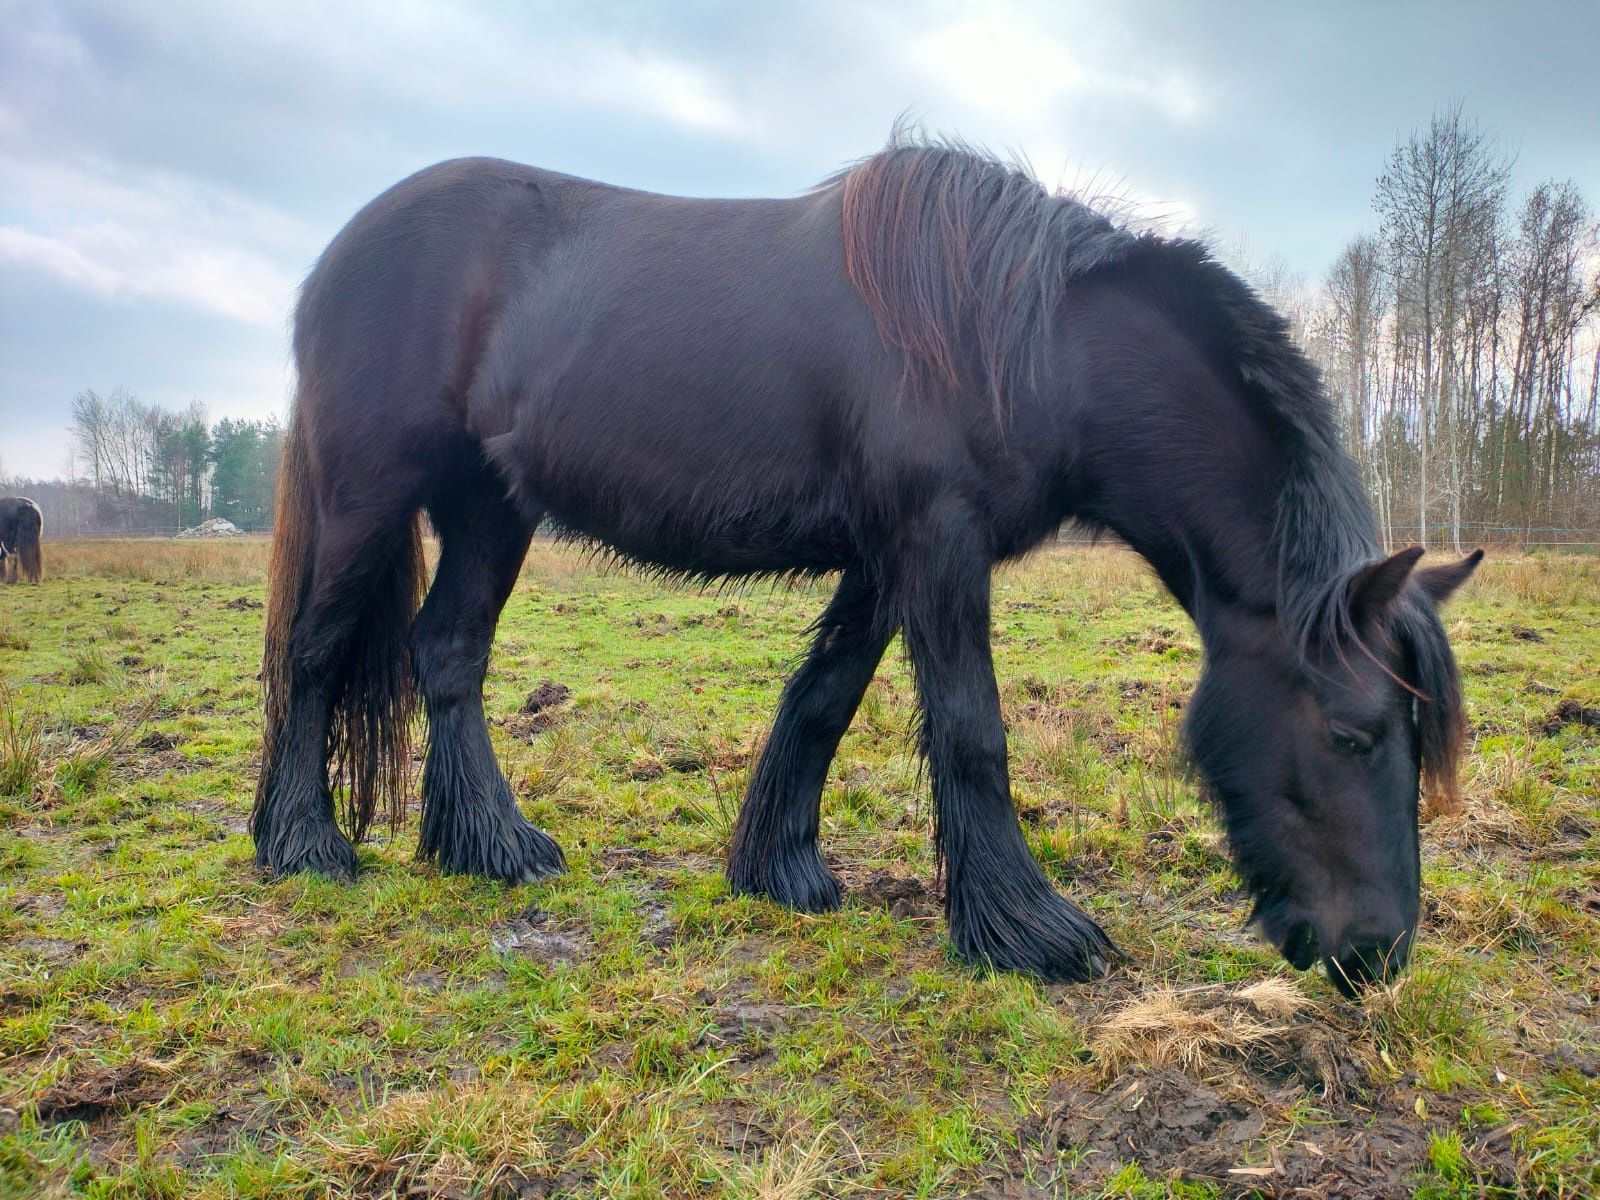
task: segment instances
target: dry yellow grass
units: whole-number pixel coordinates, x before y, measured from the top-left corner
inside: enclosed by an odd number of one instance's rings
[[[1133,1065],[1177,1066],[1201,1077],[1218,1073],[1226,1062],[1248,1058],[1255,1047],[1290,1034],[1289,1020],[1314,1004],[1290,979],[1271,977],[1234,990],[1218,986],[1187,987],[1157,986],[1115,1010],[1094,1027],[1090,1045],[1107,1080]]]
[[[264,534],[229,539],[199,540],[156,538],[132,539],[58,539],[45,543],[45,569],[47,577],[62,578],[132,579],[146,581],[181,580],[205,580],[234,583],[254,582],[264,578],[270,539]]]

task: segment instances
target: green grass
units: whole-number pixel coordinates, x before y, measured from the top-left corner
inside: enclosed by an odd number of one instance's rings
[[[1090,909],[1131,957],[1109,981],[1055,988],[970,970],[950,955],[935,893],[927,788],[909,746],[913,685],[897,651],[886,660],[833,767],[824,800],[824,847],[852,889],[842,912],[814,918],[727,893],[720,861],[753,757],[826,584],[710,595],[679,591],[539,545],[502,620],[486,693],[495,744],[525,810],[565,847],[569,875],[518,889],[438,874],[413,862],[416,821],[368,840],[357,884],[259,878],[245,830],[257,754],[262,545],[248,541],[215,547],[56,543],[44,585],[4,589],[0,654],[0,1196],[512,1195],[770,1197],[1003,1193],[1205,1197],[1362,1177],[1380,1135],[1393,1184],[1428,1196],[1581,1194],[1600,1185],[1600,1089],[1594,1000],[1600,989],[1600,732],[1541,728],[1564,696],[1600,706],[1600,567],[1586,559],[1492,561],[1448,614],[1474,716],[1462,811],[1425,829],[1425,927],[1413,967],[1397,986],[1350,1005],[1315,974],[1296,975],[1253,937],[1215,825],[1177,753],[1181,706],[1199,670],[1199,640],[1145,569],[1117,550],[1048,553],[997,577],[994,643],[1011,739],[1015,798],[1030,844],[1058,885]],[[524,697],[546,678],[573,689],[547,729],[518,714]],[[883,900],[882,872],[914,882]]]

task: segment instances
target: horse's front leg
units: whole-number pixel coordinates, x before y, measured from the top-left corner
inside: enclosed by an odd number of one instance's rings
[[[977,527],[962,505],[944,505],[902,545],[891,571],[906,644],[915,672],[922,710],[921,747],[928,764],[935,804],[937,849],[946,871],[946,911],[951,939],[960,955],[971,962],[1032,974],[1046,981],[1083,981],[1103,975],[1118,952],[1091,917],[1054,891],[1027,846],[1010,798],[1005,734],[990,649],[990,560]]]

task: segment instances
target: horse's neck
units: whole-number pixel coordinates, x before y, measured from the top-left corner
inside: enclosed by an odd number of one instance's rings
[[[1098,465],[1101,499],[1087,516],[1110,527],[1151,565],[1177,599],[1204,630],[1203,612],[1219,604],[1239,604],[1259,611],[1276,603],[1277,554],[1274,542],[1274,518],[1283,469],[1275,450],[1248,418],[1205,403],[1185,411],[1186,395],[1176,386],[1170,398],[1141,393],[1149,412],[1137,412],[1138,399],[1115,397],[1099,407],[1113,426],[1112,436],[1095,438],[1107,461]]]

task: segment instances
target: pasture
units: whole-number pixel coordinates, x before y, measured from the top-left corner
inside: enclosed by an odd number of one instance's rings
[[[997,576],[993,624],[1017,803],[1032,847],[1057,885],[1087,908],[1131,957],[1107,981],[1065,988],[973,971],[948,955],[930,844],[930,803],[910,742],[913,690],[903,659],[892,650],[842,747],[823,800],[823,848],[851,890],[841,912],[814,918],[727,893],[720,865],[747,772],[826,585],[695,593],[595,563],[573,549],[536,544],[501,624],[486,690],[493,738],[524,810],[564,846],[569,875],[511,889],[414,866],[415,819],[364,844],[358,884],[260,878],[245,829],[256,774],[265,543],[48,543],[44,584],[0,589],[0,1187],[12,1196],[1085,1196],[1593,1194],[1600,1169],[1600,562],[1494,556],[1444,616],[1460,659],[1473,723],[1460,809],[1424,827],[1424,926],[1412,966],[1396,985],[1347,1003],[1319,973],[1296,974],[1254,935],[1215,826],[1177,751],[1182,708],[1200,665],[1198,636],[1137,559],[1115,548],[1048,550]]]

